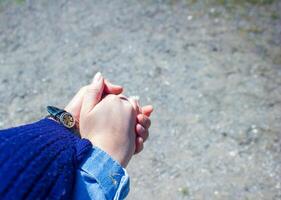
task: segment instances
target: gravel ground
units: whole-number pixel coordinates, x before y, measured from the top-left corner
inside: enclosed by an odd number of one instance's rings
[[[124,86],[128,95],[139,95],[143,104],[150,103],[155,106],[150,137],[143,152],[132,160],[128,170],[131,177],[131,191],[128,198],[136,200],[149,199],[281,199],[281,48],[281,0],[276,0],[272,4],[260,5],[247,4],[239,5],[224,5],[207,1],[163,1],[149,0],[139,1],[131,0],[101,1],[95,0],[67,1],[43,0],[16,1],[0,0],[0,129],[36,120],[44,116],[46,105],[64,106],[77,90],[81,86],[89,82],[95,72],[100,71],[111,80]]]

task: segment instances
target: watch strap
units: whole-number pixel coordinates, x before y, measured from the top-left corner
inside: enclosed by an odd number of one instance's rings
[[[67,112],[65,110],[57,108],[58,107],[51,106],[47,106],[47,110],[50,115],[55,118],[59,118],[57,117],[64,112]]]

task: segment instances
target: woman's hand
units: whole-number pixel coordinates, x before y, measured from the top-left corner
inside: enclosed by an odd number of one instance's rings
[[[108,95],[97,104],[92,107],[89,105],[87,101],[83,101],[83,103],[80,118],[80,125],[81,135],[86,138],[90,140],[94,145],[100,148],[106,152],[110,155],[116,160],[125,168],[135,151],[136,147],[135,143],[136,139],[135,129],[136,123],[136,111],[130,102],[116,95]]]
[[[149,116],[153,110],[152,106],[145,106],[141,108],[135,100],[124,98],[124,96],[116,98],[116,95],[120,94],[124,89],[120,86],[114,85],[106,80],[104,80],[100,73],[98,73],[91,84],[84,87],[80,90],[66,107],[65,110],[71,113],[76,119],[80,120],[80,130],[81,136],[89,139],[95,145],[104,150],[117,160],[124,166],[126,166],[133,153],[139,153],[143,148],[143,144],[148,136],[148,129],[150,125],[150,121]],[[127,133],[121,136],[123,141],[119,140],[113,145],[109,140],[114,138],[108,134],[100,134],[100,130],[92,132],[93,126],[92,121],[87,123],[83,123],[85,117],[88,121],[88,118],[98,118],[93,121],[95,125],[95,130],[97,129],[97,125],[94,121],[101,123],[103,119],[107,122],[102,129],[107,130],[109,123],[113,123],[116,121],[115,125],[112,125],[120,128],[120,132]],[[115,112],[117,108],[123,110],[124,112],[117,112],[114,114],[125,114],[121,116],[114,116],[110,121],[111,114],[108,115],[106,112]],[[123,144],[123,150],[116,146],[117,143]],[[100,102],[102,97],[107,94],[115,94],[113,95],[109,95]],[[119,117],[124,117],[118,122],[115,120]],[[113,134],[117,134],[116,128],[114,128]],[[130,112],[132,106],[134,111],[134,113]],[[102,113],[97,116],[98,111]],[[133,143],[131,138],[135,138]],[[133,129],[130,125],[134,124]],[[93,111],[91,116],[89,113]],[[128,139],[127,143],[124,141]],[[101,105],[97,107],[100,103]],[[83,124],[81,128],[81,123]],[[131,102],[131,105],[128,103]],[[99,132],[99,134],[95,133]]]
[[[65,110],[73,115],[75,119],[79,122],[81,109],[83,98],[88,89],[91,85],[87,85],[83,87],[82,87],[72,99],[65,108]],[[106,94],[113,94],[117,95],[121,93],[122,93],[123,89],[121,86],[110,83],[108,80],[104,80],[104,88],[103,93]]]
[[[137,134],[136,140],[136,144],[135,155],[143,150],[143,144],[147,139],[149,135],[149,131],[148,130],[151,124],[151,120],[149,118],[150,115],[153,111],[153,107],[150,105],[148,105],[141,108],[140,106],[140,111],[137,116],[136,132]]]

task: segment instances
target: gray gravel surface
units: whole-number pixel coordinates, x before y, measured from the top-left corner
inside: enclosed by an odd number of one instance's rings
[[[64,106],[78,88],[89,82],[95,72],[100,71],[111,80],[126,87],[126,95],[139,95],[142,104],[152,103],[155,108],[150,136],[143,153],[133,158],[128,169],[131,179],[131,190],[128,199],[256,199],[281,199],[281,41],[281,1],[277,0],[268,5],[247,5],[230,8],[207,1],[168,1],[90,0],[72,1],[38,0],[19,2],[0,0],[0,129],[37,120],[45,115],[45,105]]]

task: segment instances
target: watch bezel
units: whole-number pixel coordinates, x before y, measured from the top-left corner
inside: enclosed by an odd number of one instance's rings
[[[73,128],[75,125],[75,120],[73,116],[69,113],[67,112],[63,112],[59,117],[60,122],[66,127],[69,128]],[[64,116],[67,115],[71,117],[72,117],[73,121],[73,123],[69,126],[64,120]]]

